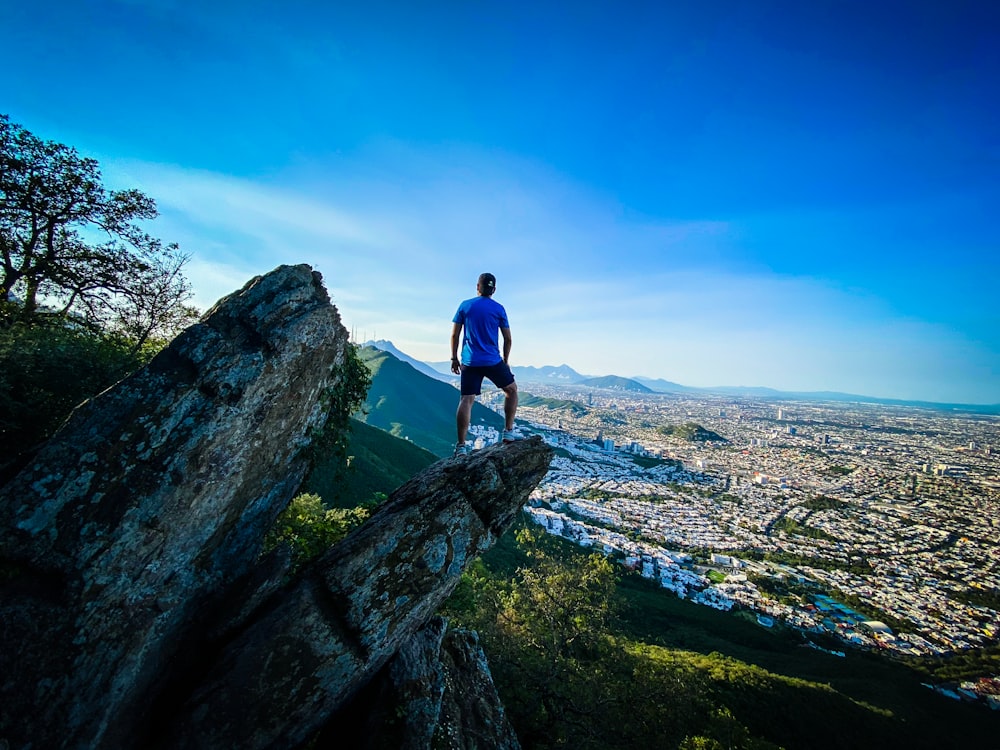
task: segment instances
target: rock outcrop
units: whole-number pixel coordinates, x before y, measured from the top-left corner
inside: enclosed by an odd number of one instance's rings
[[[440,461],[395,491],[364,525],[330,550],[261,608],[261,612],[221,653],[175,723],[168,746],[224,748],[290,747],[304,741],[408,640],[432,616],[455,587],[466,564],[486,550],[507,527],[548,468],[552,452],[538,437],[517,443],[478,451],[469,457]]]
[[[424,750],[428,748],[447,748],[457,750],[519,750],[520,744],[508,720],[495,688],[488,663],[475,631],[449,630],[444,618],[434,617],[402,646],[383,670],[344,707],[339,710],[316,738],[316,747],[349,747],[353,750]]]
[[[537,439],[440,462],[402,488],[362,527],[286,585],[280,556],[259,559],[264,534],[297,489],[307,469],[310,440],[326,424],[325,395],[337,385],[349,338],[317,275],[306,266],[283,266],[221,301],[142,370],[81,407],[0,495],[0,744],[34,748],[231,747],[292,747],[304,740],[378,671],[430,618],[455,584],[466,562],[488,548],[509,523],[546,470],[552,452]]]

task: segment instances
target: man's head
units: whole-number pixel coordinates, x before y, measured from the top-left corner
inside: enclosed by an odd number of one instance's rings
[[[492,296],[496,288],[496,280],[493,274],[489,273],[484,273],[479,276],[477,284],[477,289],[482,296]]]

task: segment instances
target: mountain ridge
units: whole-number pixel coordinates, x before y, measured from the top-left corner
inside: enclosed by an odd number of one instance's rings
[[[395,436],[408,440],[441,458],[452,455],[456,439],[455,415],[459,399],[459,391],[453,385],[426,375],[389,352],[371,346],[359,350],[359,356],[372,373],[372,383],[361,411],[354,416],[360,421],[384,430]],[[503,430],[504,418],[476,401],[472,411],[472,425],[483,425]]]
[[[949,411],[957,411],[988,415],[1000,415],[1000,403],[982,404],[939,402],[915,399],[905,399],[878,397],[835,391],[785,391],[764,386],[688,386],[664,379],[641,376],[628,377],[616,375],[594,376],[580,374],[567,364],[556,366],[512,366],[515,377],[521,383],[544,383],[556,385],[577,385],[588,387],[585,381],[612,377],[635,381],[655,393],[695,395],[714,395],[747,398],[768,398],[778,400],[824,401],[852,402],[888,406],[900,406]],[[430,376],[440,378],[450,372],[450,362],[421,362],[437,374]],[[398,351],[389,341],[382,341],[386,345]],[[401,358],[414,359],[403,354]],[[562,373],[561,377],[555,376],[555,372]],[[453,380],[457,376],[447,375]]]

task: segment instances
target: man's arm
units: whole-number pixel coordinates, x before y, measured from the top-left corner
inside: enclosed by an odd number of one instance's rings
[[[511,351],[512,341],[511,331],[509,327],[507,328],[501,328],[500,331],[503,338],[503,359],[504,363],[508,363],[510,351]]]
[[[461,337],[463,323],[454,323],[451,338],[451,371],[456,374],[460,374],[460,362],[458,358],[458,348]]]

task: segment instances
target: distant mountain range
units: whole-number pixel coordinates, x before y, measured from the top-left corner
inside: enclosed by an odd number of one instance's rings
[[[558,366],[535,367],[531,366],[514,366],[511,369],[519,383],[541,383],[555,385],[575,385],[584,381],[589,377],[580,374],[565,364]],[[448,378],[457,379],[450,371],[450,362],[434,362],[426,364],[436,371],[438,377],[445,374]]]
[[[779,400],[848,402],[892,406],[903,406],[994,415],[1000,414],[1000,404],[977,405],[880,398],[831,391],[799,392],[782,391],[768,387],[748,386],[690,387],[660,378],[655,379],[641,376],[627,377],[612,375],[597,377],[580,374],[567,364],[556,366],[513,366],[512,370],[518,382],[524,384],[568,385],[633,392],[717,396]],[[391,353],[430,377],[447,382],[455,382],[458,377],[450,373],[450,362],[422,363],[401,352],[388,341],[380,340],[366,344]]]
[[[681,385],[674,382],[662,379],[653,379],[635,375],[634,380],[644,385],[653,391],[667,393],[694,393],[701,392],[701,389]]]

